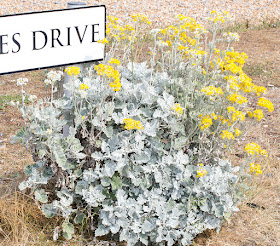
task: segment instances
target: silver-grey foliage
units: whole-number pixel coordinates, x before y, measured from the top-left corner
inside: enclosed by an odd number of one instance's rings
[[[140,242],[146,245],[153,242],[157,245],[173,245],[176,241],[181,245],[189,245],[195,236],[207,229],[219,228],[225,217],[237,210],[235,205],[234,186],[237,176],[229,161],[224,160],[218,148],[209,151],[211,144],[206,136],[198,130],[199,114],[211,112],[215,105],[206,105],[200,92],[194,93],[203,86],[198,81],[195,86],[174,78],[166,73],[152,73],[145,63],[135,64],[132,77],[131,64],[120,68],[122,86],[120,91],[114,92],[100,77],[86,78],[88,87],[86,99],[79,94],[79,85],[83,82],[78,79],[72,81],[67,89],[72,91],[72,96],[60,98],[51,102],[41,101],[27,108],[26,114],[30,122],[24,134],[15,138],[16,140],[20,138],[32,149],[36,164],[26,167],[28,179],[20,184],[20,190],[31,188],[36,198],[42,205],[42,211],[48,217],[59,215],[66,217],[62,227],[65,238],[70,239],[75,231],[72,223],[81,223],[98,212],[98,224],[94,235],[118,234],[121,241],[126,241],[129,246]],[[143,130],[125,130],[123,122],[127,117],[141,122]],[[203,163],[208,174],[203,177],[196,177],[199,163]],[[178,115],[172,108],[176,102],[183,106],[183,114]],[[69,136],[63,137],[62,129],[65,124],[69,124]]]

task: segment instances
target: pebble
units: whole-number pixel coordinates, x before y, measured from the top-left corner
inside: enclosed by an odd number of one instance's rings
[[[280,20],[280,0],[274,0],[224,0],[160,0],[105,0],[81,0],[79,1],[84,2],[89,6],[93,6],[96,4],[105,4],[107,13],[115,16],[123,20],[132,14],[139,13],[147,16],[149,20],[153,22],[154,26],[164,24],[164,25],[173,23],[175,15],[182,14],[188,16],[192,16],[203,22],[204,19],[209,16],[212,10],[223,11],[228,11],[235,21],[249,21],[250,25],[258,25],[262,24],[264,20],[269,19]],[[67,8],[67,3],[72,1],[70,0],[31,0],[27,1],[17,0],[11,0],[7,1],[1,1],[0,6],[0,15],[6,14],[10,14],[58,9]]]

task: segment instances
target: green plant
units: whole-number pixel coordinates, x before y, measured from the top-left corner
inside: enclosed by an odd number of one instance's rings
[[[16,103],[17,102],[21,102],[22,98],[22,96],[20,95],[14,94],[10,94],[8,95],[0,95],[0,110],[2,110],[6,108],[8,104],[9,105],[12,102]],[[25,103],[27,104],[29,103],[28,99],[25,99]]]
[[[78,77],[80,70],[74,66],[66,69],[72,80],[63,87],[70,92],[72,96],[54,99],[53,94],[59,75],[53,72],[48,82],[51,86],[51,100],[40,100],[26,108],[23,103],[22,111],[26,122],[26,130],[14,137],[14,141],[21,141],[31,148],[36,163],[26,167],[25,172],[29,179],[20,184],[20,190],[30,189],[45,215],[49,217],[60,215],[66,218],[61,228],[66,239],[70,239],[74,233],[74,224],[82,224],[86,221],[94,230],[96,236],[116,234],[120,241],[127,241],[128,245],[156,243],[158,245],[173,245],[176,241],[181,245],[189,245],[196,235],[207,229],[219,228],[224,220],[237,210],[237,204],[243,197],[253,174],[257,175],[262,173],[260,165],[255,163],[255,159],[268,154],[257,143],[250,143],[245,146],[246,160],[238,167],[232,167],[226,155],[235,139],[245,133],[244,124],[246,120],[254,121],[262,119],[263,113],[259,108],[248,109],[246,93],[260,95],[266,92],[266,88],[254,85],[242,69],[246,59],[246,54],[234,51],[230,46],[232,42],[238,40],[238,34],[229,32],[218,35],[219,28],[229,17],[227,13],[220,14],[213,10],[209,23],[210,41],[205,40],[207,31],[193,19],[183,16],[178,16],[176,24],[161,30],[157,29],[150,31],[155,45],[150,49],[151,57],[150,62],[135,63],[133,58],[135,42],[140,40],[144,24],[150,24],[143,15],[133,15],[134,25],[120,26],[117,18],[110,17],[107,29],[107,38],[98,42],[103,43],[110,42],[111,48],[104,62],[90,69],[87,76]],[[258,106],[273,110],[273,104],[262,96],[258,101]],[[227,48],[223,51],[216,49],[217,42],[225,42]],[[123,56],[115,56],[122,50]]]

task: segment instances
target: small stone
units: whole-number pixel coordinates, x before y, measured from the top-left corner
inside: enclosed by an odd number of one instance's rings
[[[269,87],[274,87],[274,85],[270,84],[266,85]]]
[[[267,125],[263,125],[264,128],[267,128],[269,126]]]

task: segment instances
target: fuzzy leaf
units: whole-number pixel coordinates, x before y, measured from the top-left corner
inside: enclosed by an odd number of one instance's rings
[[[121,188],[122,186],[122,181],[120,177],[116,175],[116,177],[115,175],[112,179],[112,183],[111,181],[112,188],[113,190],[117,190]]]
[[[102,236],[108,234],[110,230],[108,230],[110,229],[103,226],[104,225],[99,225],[97,229],[95,231],[95,236],[97,237]]]
[[[69,169],[69,165],[67,164],[67,160],[62,147],[58,144],[56,144],[54,148],[53,146],[53,152],[57,163],[59,167],[60,167],[64,170],[65,170]]]
[[[36,199],[41,202],[43,203],[47,203],[48,201],[48,197],[44,189],[40,189],[40,190],[37,189],[34,193]]]
[[[54,204],[43,204],[42,209],[43,214],[48,218],[51,218],[55,216],[56,214],[57,216],[57,209],[52,205]]]
[[[81,224],[86,217],[86,215],[84,213],[78,212],[74,220],[74,223],[77,224]]]
[[[113,136],[114,130],[113,132],[113,127],[109,126],[110,127],[106,127],[104,130],[105,135],[109,138],[111,138]]]
[[[63,233],[63,235],[67,240],[71,239],[74,233],[74,227],[72,223],[65,221],[62,225]]]

